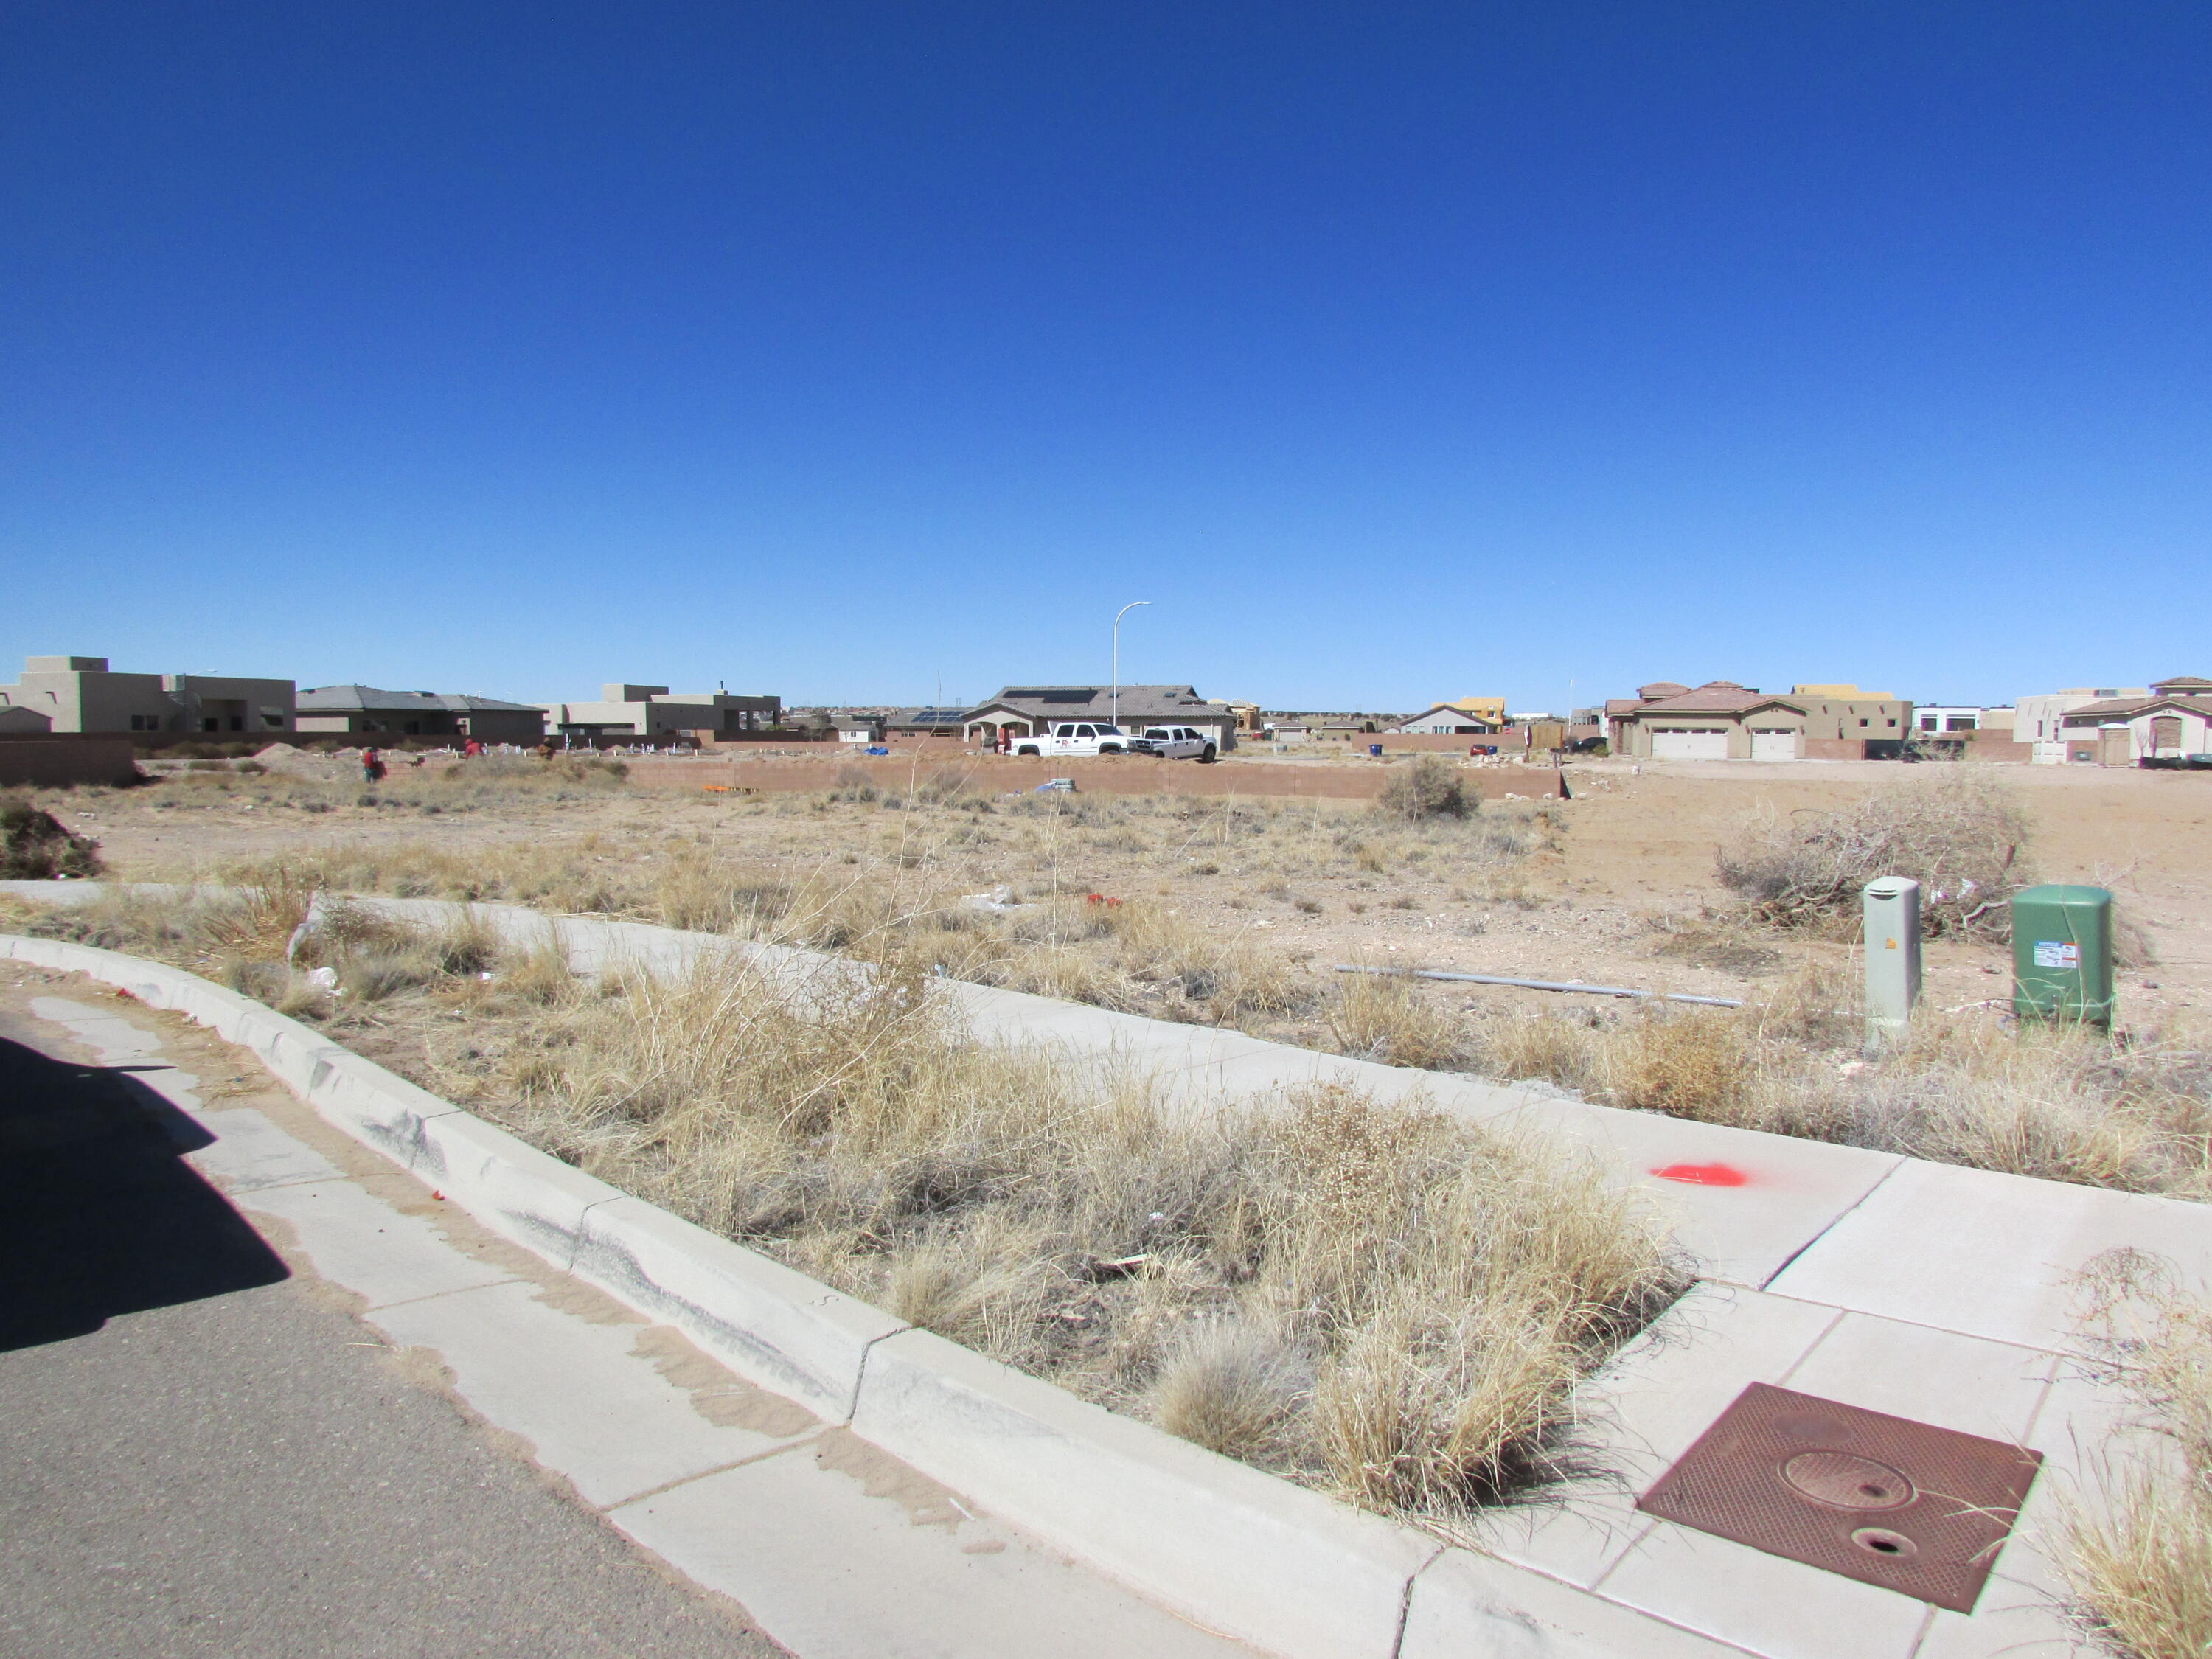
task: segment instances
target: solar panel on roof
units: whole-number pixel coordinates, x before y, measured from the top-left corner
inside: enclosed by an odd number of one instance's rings
[[[1094,701],[1099,693],[1093,688],[1061,688],[1009,689],[1005,695],[1008,697],[1050,703],[1084,703]]]

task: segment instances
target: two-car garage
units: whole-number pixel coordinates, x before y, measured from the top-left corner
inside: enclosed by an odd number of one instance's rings
[[[1723,760],[1730,758],[1730,732],[1708,727],[1655,726],[1650,728],[1650,754],[1656,759]],[[1801,732],[1796,727],[1750,727],[1750,759],[1756,761],[1796,761],[1801,757]]]
[[[1666,726],[1650,727],[1650,753],[1654,759],[1722,760],[1729,759],[1729,733],[1726,729]]]

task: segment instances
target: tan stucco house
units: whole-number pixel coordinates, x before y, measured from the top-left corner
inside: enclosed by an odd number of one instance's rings
[[[1727,681],[1712,681],[1691,690],[1664,681],[1640,688],[1637,698],[1608,701],[1604,713],[1613,752],[1638,758],[1781,760],[1894,757],[1911,732],[1911,703],[1848,685],[1801,686],[1784,697]]]
[[[0,708],[24,708],[46,716],[53,732],[107,733],[197,733],[230,738],[294,731],[295,683],[289,679],[112,672],[105,657],[54,655],[29,657],[16,683],[0,686]]]

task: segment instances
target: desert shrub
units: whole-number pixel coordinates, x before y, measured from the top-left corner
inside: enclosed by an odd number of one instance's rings
[[[1986,769],[1964,766],[1927,769],[1835,811],[1759,816],[1716,855],[1722,884],[1747,901],[1758,918],[1778,925],[1849,927],[1856,921],[1863,885],[1878,876],[1905,876],[1920,883],[1923,929],[1925,934],[2002,936],[2009,919],[2005,900],[2033,879],[2026,854],[2030,836],[2027,816],[2012,787]]]
[[[0,805],[0,878],[17,880],[47,880],[63,878],[89,878],[100,874],[103,867],[96,841],[73,834],[50,813],[27,802],[15,801]]]
[[[828,793],[828,800],[872,805],[884,797],[866,768],[856,763],[849,763],[840,767],[836,775],[835,787]]]
[[[1437,817],[1463,818],[1476,811],[1480,801],[1468,793],[1456,763],[1441,755],[1421,755],[1408,767],[1393,769],[1378,799],[1378,811],[1410,821]]]

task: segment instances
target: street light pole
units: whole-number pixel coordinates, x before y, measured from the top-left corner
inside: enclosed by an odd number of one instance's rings
[[[1150,601],[1136,601],[1125,605],[1117,613],[1113,624],[1112,686],[1109,695],[1109,723],[1118,727],[1118,630],[1122,617],[1128,610],[1151,605]]]

